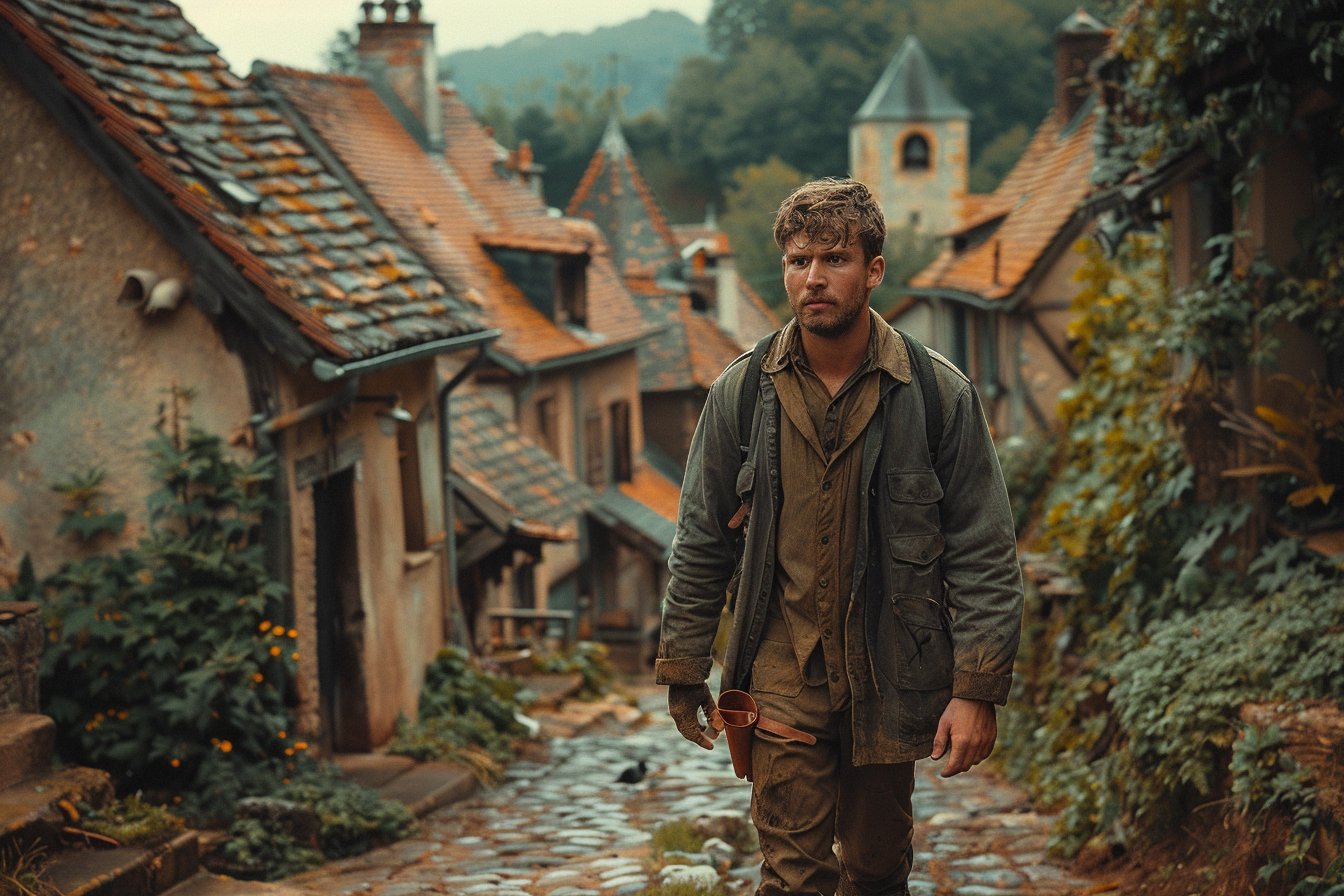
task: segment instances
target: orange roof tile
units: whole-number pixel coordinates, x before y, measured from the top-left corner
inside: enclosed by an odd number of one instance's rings
[[[127,181],[134,189],[151,188],[196,222],[196,228],[320,352],[340,358],[366,358],[402,347],[481,329],[467,305],[453,296],[391,232],[377,223],[308,147],[281,111],[248,83],[236,78],[212,46],[166,0],[84,0],[78,4],[16,0],[0,4],[0,17],[60,80],[62,88],[97,118],[104,132],[130,153],[146,183]],[[225,300],[243,302],[247,297],[229,294]]]
[[[680,486],[659,472],[646,465],[641,465],[634,471],[631,482],[620,483],[619,490],[628,497],[651,509],[666,520],[676,522],[680,495]]]
[[[638,338],[646,332],[629,296],[603,268],[608,267],[598,233],[549,216],[537,197],[515,179],[500,175],[493,167],[496,146],[478,123],[462,121],[464,107],[448,92],[443,92],[447,141],[452,148],[443,159],[428,155],[363,79],[270,67],[262,77],[292,104],[435,271],[478,304],[487,323],[503,331],[496,349],[529,365],[585,352],[599,342],[619,342]],[[482,240],[494,245],[513,245],[538,252],[590,247],[588,332],[580,334],[557,324],[534,306],[487,252]]]
[[[1095,116],[1092,106],[1087,104],[1071,122],[1061,123],[1053,111],[1037,130],[1024,154],[987,201],[978,224],[990,223],[989,212],[1003,209],[1003,220],[984,241],[962,251],[947,250],[909,282],[911,286],[959,289],[992,300],[1010,297],[1023,284],[1093,187],[1089,178],[1094,156],[1092,144]]]

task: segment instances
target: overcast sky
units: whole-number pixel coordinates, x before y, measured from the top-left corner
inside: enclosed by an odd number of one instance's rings
[[[187,19],[209,40],[221,48],[221,53],[236,73],[245,74],[255,59],[306,69],[320,69],[321,52],[339,29],[353,29],[362,17],[359,0],[177,0]],[[470,0],[424,0],[423,18],[434,23],[436,44],[439,53],[501,44],[530,31],[557,33],[567,31],[584,32],[641,17],[653,9],[675,10],[702,24],[713,0]]]

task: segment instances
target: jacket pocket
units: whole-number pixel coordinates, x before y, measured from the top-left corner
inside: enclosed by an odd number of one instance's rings
[[[893,470],[887,474],[888,496],[892,501],[922,505],[935,505],[943,498],[942,485],[935,472],[929,468],[924,470]]]
[[[949,625],[942,605],[933,599],[913,594],[895,594],[883,608],[879,625],[876,668],[887,685],[882,696],[895,736],[903,744],[921,744],[931,739],[951,695],[953,672],[953,656]]]
[[[797,697],[803,689],[803,679],[792,644],[780,641],[762,640],[752,666],[751,689],[790,698]]]

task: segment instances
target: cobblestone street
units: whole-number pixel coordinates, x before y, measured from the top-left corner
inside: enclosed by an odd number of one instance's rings
[[[734,777],[723,738],[710,753],[681,740],[663,712],[662,689],[641,689],[638,712],[605,713],[573,736],[553,736],[528,757],[511,763],[503,783],[425,816],[411,839],[312,871],[288,882],[309,893],[408,896],[415,894],[493,894],[497,896],[634,896],[661,882],[653,861],[652,832],[665,821],[710,819],[709,829],[730,829],[748,822],[750,786]],[[1105,890],[1072,877],[1045,854],[1049,820],[1030,811],[1021,793],[992,774],[977,772],[948,780],[938,778],[933,764],[921,763],[915,792],[916,856],[910,891],[918,896],[995,896],[1099,893]],[[665,856],[663,874],[688,880],[713,880],[719,874],[730,893],[751,893],[756,883],[759,853],[738,854],[721,841],[710,840],[698,854]],[[618,776],[643,760],[648,770],[638,783],[617,783]]]

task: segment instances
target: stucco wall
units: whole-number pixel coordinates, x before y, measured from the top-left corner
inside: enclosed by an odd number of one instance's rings
[[[115,302],[127,270],[142,268],[191,281],[185,262],[5,69],[0,65],[0,104],[7,118],[0,135],[0,283],[0,539],[16,557],[30,551],[41,576],[77,549],[70,540],[54,536],[63,505],[50,484],[98,466],[105,470],[110,505],[132,515],[123,543],[129,543],[144,530],[144,496],[150,488],[144,448],[168,389],[175,385],[195,392],[190,411],[194,424],[208,431],[225,435],[248,420],[249,410],[241,363],[223,344],[211,322],[189,302],[152,318]]]
[[[361,656],[363,718],[347,722],[339,740],[364,748],[379,745],[392,736],[398,714],[415,715],[425,667],[445,643],[444,544],[437,539],[424,550],[407,550],[396,428],[416,424],[398,424],[377,414],[391,406],[384,400],[358,400],[345,412],[299,424],[281,434],[287,459],[293,545],[293,601],[301,645],[310,645],[301,657],[301,717],[311,730],[319,717],[318,654],[317,527],[314,500],[314,469],[333,474],[349,470],[353,475],[351,494],[357,552],[349,563],[358,579],[352,586],[358,605],[346,608],[341,624]],[[359,383],[362,396],[400,396],[403,407],[418,419],[427,410],[438,430],[431,362],[426,361],[368,374]],[[440,487],[438,458],[421,452],[422,491]],[[311,380],[290,381],[285,390],[305,403],[321,393]],[[428,527],[432,539],[443,534],[442,516]]]

